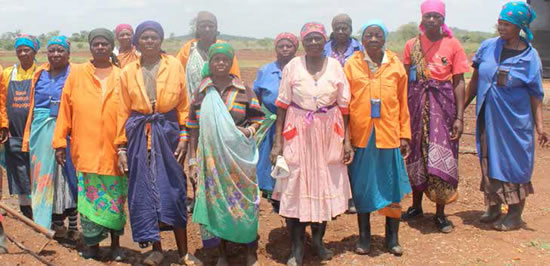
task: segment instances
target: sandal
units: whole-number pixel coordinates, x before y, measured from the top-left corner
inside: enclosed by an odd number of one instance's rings
[[[145,265],[152,266],[157,266],[161,264],[164,259],[164,256],[162,252],[157,251],[153,251],[143,262]]]
[[[453,230],[453,225],[446,217],[442,216],[434,216],[434,221],[436,226],[440,232],[445,233],[451,233]]]
[[[203,264],[199,259],[190,253],[187,253],[187,254],[179,259],[179,264],[183,265],[192,266],[202,266]]]
[[[423,210],[420,208],[409,207],[405,213],[403,213],[401,219],[405,221],[407,220],[411,220],[415,218],[418,218],[423,216]]]
[[[111,250],[110,255],[110,259],[111,261],[120,262],[124,261],[126,258],[124,251],[120,248],[115,248],[117,249]]]

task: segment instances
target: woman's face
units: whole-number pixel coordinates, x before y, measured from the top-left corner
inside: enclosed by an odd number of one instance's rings
[[[232,65],[232,59],[227,56],[227,55],[220,53],[218,53],[213,56],[210,60],[210,70],[213,76],[226,76],[228,75]]]
[[[382,50],[385,44],[385,39],[383,30],[380,27],[376,26],[369,26],[364,32],[362,38],[362,43],[365,48],[367,51],[378,52]]]
[[[333,29],[333,36],[337,42],[343,42],[348,41],[350,37],[352,32],[352,28],[348,25],[344,23],[338,23]]]
[[[90,45],[90,50],[94,61],[109,61],[113,50],[113,46],[111,44],[105,37],[99,36],[93,39]]]
[[[18,59],[22,65],[32,65],[33,62],[35,58],[36,53],[31,47],[24,45],[22,45],[16,48],[16,55]]]
[[[118,35],[117,36],[117,40],[119,43],[121,48],[126,49],[131,47],[132,43],[133,33],[129,30],[125,29],[121,31],[120,31]]]
[[[218,33],[217,30],[217,25],[214,23],[210,21],[202,21],[197,24],[197,34],[199,38],[201,41],[209,43],[210,42],[214,42]]]
[[[69,61],[69,51],[64,47],[60,45],[54,44],[55,45],[50,45],[47,49],[47,55],[50,66],[55,69],[59,69],[65,67],[66,67]]]
[[[159,56],[161,52],[161,47],[162,41],[159,34],[156,31],[152,30],[145,30],[141,35],[139,38],[138,43],[138,47],[143,56]]]
[[[278,60],[287,61],[291,60],[295,55],[297,50],[293,43],[289,40],[287,39],[283,39],[278,42],[277,43],[276,47],[275,47]]]
[[[429,12],[431,13],[427,13],[422,16],[422,22],[421,22],[425,30],[429,32],[439,32],[441,28],[444,23],[444,17],[440,14],[436,12]]]
[[[326,41],[323,35],[319,33],[315,32],[314,32],[305,36],[303,43],[306,54],[307,55],[313,57],[319,57],[323,55],[324,48]]]
[[[503,40],[509,40],[513,38],[517,38],[519,36],[521,29],[517,26],[507,21],[503,20],[499,20],[498,23],[498,32],[500,36]]]

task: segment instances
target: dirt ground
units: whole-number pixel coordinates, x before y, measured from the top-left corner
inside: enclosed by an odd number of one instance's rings
[[[550,151],[537,148],[535,169],[532,181],[534,185],[536,194],[529,197],[523,217],[526,223],[521,230],[504,233],[493,231],[490,226],[477,222],[484,210],[483,197],[479,191],[480,171],[478,160],[475,154],[474,125],[474,108],[470,106],[465,117],[465,134],[461,141],[459,200],[447,208],[447,214],[456,227],[452,234],[440,234],[433,225],[432,217],[435,212],[435,205],[428,201],[424,202],[425,217],[413,222],[401,224],[399,237],[405,253],[401,258],[387,254],[383,246],[384,236],[384,218],[376,213],[372,219],[373,239],[373,248],[369,256],[356,255],[353,251],[355,243],[358,239],[356,215],[343,215],[329,223],[325,241],[330,249],[335,252],[335,257],[324,265],[412,265],[435,264],[488,265],[550,265],[550,183],[547,179],[550,162]],[[290,251],[289,235],[284,227],[284,220],[272,212],[269,204],[264,200],[261,205],[258,258],[262,265],[281,265],[285,263]],[[102,262],[81,259],[75,249],[69,248],[54,241],[48,244],[39,255],[55,265],[138,265],[151,249],[141,249],[131,240],[131,229],[127,223],[126,232],[121,241],[128,257],[124,263]],[[47,242],[46,238],[36,233],[12,217],[4,216],[4,227],[8,235],[32,250],[36,252]],[[202,249],[197,223],[189,223],[188,234],[190,251],[202,260],[208,265],[215,265],[217,251]],[[38,261],[8,241],[9,254],[0,256],[0,265],[42,265]],[[177,262],[176,246],[172,233],[162,232],[163,247],[168,255],[163,265],[170,265]],[[244,247],[230,245],[230,265],[244,265]],[[305,258],[306,265],[320,265],[318,258],[312,256],[308,237]],[[250,85],[255,75],[255,69],[243,69],[243,77]],[[16,208],[16,199],[7,195],[7,185],[5,180],[4,185],[4,201]],[[550,132],[550,108],[545,106],[545,128]],[[402,204],[406,207],[410,206],[411,200],[408,196]],[[102,251],[106,252],[110,241],[104,241]],[[245,52],[240,51],[242,57],[250,56]],[[550,87],[550,81],[545,83],[545,87]]]

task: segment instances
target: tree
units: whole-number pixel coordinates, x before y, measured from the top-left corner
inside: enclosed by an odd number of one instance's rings
[[[190,34],[193,38],[195,36],[196,32],[197,23],[197,19],[196,17],[194,18],[189,22]]]
[[[402,25],[394,32],[393,33],[395,40],[402,41],[406,41],[418,35],[419,34],[419,30],[418,25],[416,22],[410,22],[407,24]]]

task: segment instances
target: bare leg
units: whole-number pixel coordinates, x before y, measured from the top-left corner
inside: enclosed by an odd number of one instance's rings
[[[413,189],[413,203],[411,207],[404,213],[402,215],[402,220],[409,220],[414,219],[414,218],[423,216],[422,204],[423,196],[423,192],[419,191],[417,191]]]
[[[181,257],[185,256],[188,252],[187,239],[187,232],[186,228],[182,228],[174,227],[174,233],[178,250],[178,253],[180,257]]]

